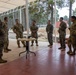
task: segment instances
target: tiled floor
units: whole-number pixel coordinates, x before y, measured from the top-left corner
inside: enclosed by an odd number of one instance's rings
[[[36,49],[36,56],[35,56],[32,54],[29,55],[27,61],[25,55],[25,54],[20,55],[23,57],[20,57],[13,61],[7,63],[3,65],[0,65],[0,75],[76,75],[76,55],[74,56],[70,56],[66,54],[66,53],[68,49],[68,48],[67,46],[66,51],[63,51],[63,52],[59,50],[58,51],[59,44],[54,44],[53,48],[51,49],[47,47],[48,43],[42,42],[39,43],[40,45],[41,46],[37,47],[30,48],[35,51]],[[17,48],[18,51],[18,48],[15,46],[13,44],[15,50]],[[15,54],[13,54],[13,56],[15,56]],[[12,46],[11,48],[13,48]],[[11,58],[12,56],[11,54]],[[10,53],[12,54],[11,52]]]

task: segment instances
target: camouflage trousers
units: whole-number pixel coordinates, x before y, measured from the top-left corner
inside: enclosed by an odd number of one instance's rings
[[[3,41],[5,41],[4,44],[4,50],[7,50],[9,45],[9,41],[8,36],[4,38],[6,39]]]
[[[53,37],[52,33],[47,33],[47,35],[48,41],[50,45],[53,45]]]
[[[1,38],[0,36],[0,59],[3,55],[3,52],[2,54],[4,47],[4,38]]]
[[[38,43],[38,34],[36,33],[31,33],[31,37],[36,39],[35,42],[37,45]],[[33,44],[34,42],[34,40],[30,42]]]
[[[70,36],[68,40],[68,43],[69,51],[72,51],[72,47],[73,47],[73,51],[76,51],[76,36]]]
[[[38,43],[38,38],[34,37],[31,37],[36,39],[35,42],[37,45]],[[30,42],[33,44],[34,42],[34,40]]]
[[[61,48],[65,48],[66,47],[65,44],[65,33],[61,34],[59,34],[59,39],[61,47]]]
[[[17,36],[16,34],[17,44],[19,47],[20,45],[20,40],[19,42],[18,38],[23,38],[23,34],[18,34]],[[23,41],[21,41],[23,45],[24,46],[25,46],[25,42]]]

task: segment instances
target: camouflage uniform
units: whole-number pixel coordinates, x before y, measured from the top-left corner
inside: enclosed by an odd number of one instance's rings
[[[72,52],[71,48],[72,50],[71,46],[73,46],[73,53],[75,53],[76,49],[76,21],[74,22],[73,23],[70,27],[69,29],[70,31],[70,36],[68,40],[68,43],[69,51]]]
[[[31,27],[30,25],[31,35],[32,37],[37,39],[35,40],[36,44],[37,46],[38,44],[38,35],[37,30],[38,32],[38,27],[36,25],[32,25]],[[32,41],[32,46],[34,42],[35,41]]]
[[[9,43],[8,34],[8,24],[5,22],[3,22],[4,24],[5,36],[5,41],[4,46],[4,50],[5,52],[8,48]]]
[[[65,47],[65,41],[66,31],[66,27],[67,27],[66,23],[62,21],[60,24],[59,31],[58,29],[59,34],[59,38],[61,47],[63,49],[65,49],[66,45]]]
[[[23,26],[20,24],[17,25],[17,24],[13,26],[13,30],[16,35],[16,39],[21,38],[23,38],[23,33],[24,29],[23,31]],[[20,41],[17,40],[18,47],[20,47]],[[24,47],[25,47],[25,42],[23,41],[21,41]]]
[[[5,38],[5,34],[4,25],[0,20],[0,63],[4,63],[8,61],[2,59],[3,53],[2,52],[4,48]]]
[[[49,43],[52,47],[53,43],[53,25],[49,24],[51,25],[47,25],[46,29],[48,40]]]

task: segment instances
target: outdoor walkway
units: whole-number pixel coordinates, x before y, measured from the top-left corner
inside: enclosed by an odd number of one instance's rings
[[[27,60],[26,61],[25,53],[21,55],[21,57],[18,56],[19,52],[23,51],[24,49],[25,48],[18,49],[16,43],[16,41],[11,40],[10,45],[10,49],[11,47],[12,51],[6,54],[7,53],[4,53],[4,57],[3,58],[8,60],[8,63],[1,65],[0,66],[0,75],[76,75],[76,55],[74,56],[70,56],[66,54],[66,53],[68,49],[67,45],[66,47],[66,51],[60,52],[62,51],[58,50],[59,44],[54,44],[53,48],[51,49],[47,47],[48,43],[46,42],[39,42],[39,47],[31,47],[31,50],[36,52],[36,56],[35,56],[32,54],[29,56]]]

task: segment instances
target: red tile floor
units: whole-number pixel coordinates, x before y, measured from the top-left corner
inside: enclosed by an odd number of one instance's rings
[[[76,75],[76,55],[74,56],[70,56],[66,54],[66,53],[68,49],[67,47],[65,52],[64,50],[63,52],[59,50],[58,49],[59,45],[58,44],[54,44],[53,48],[52,49],[48,48],[45,48],[44,46],[43,50],[40,50],[36,52],[36,56],[35,56],[32,54],[30,54],[30,57],[29,55],[27,61],[25,56],[24,56],[17,59],[11,62],[9,62],[3,65],[0,65],[0,75]]]

